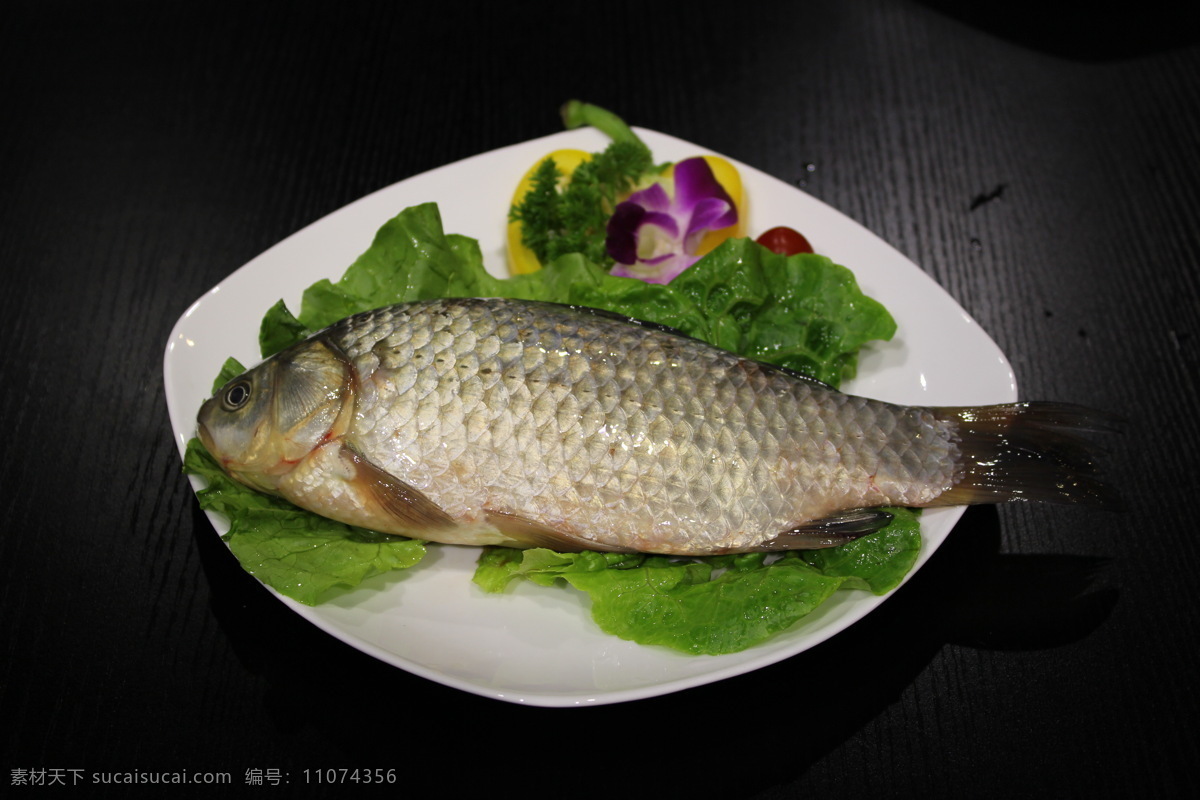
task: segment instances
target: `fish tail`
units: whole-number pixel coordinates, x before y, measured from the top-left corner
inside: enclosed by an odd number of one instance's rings
[[[1021,500],[1092,505],[1115,509],[1123,506],[1116,490],[1104,480],[1098,465],[1105,451],[1088,437],[1097,433],[1120,431],[1122,420],[1107,413],[1072,404],[1035,402],[976,407],[934,408],[935,416],[956,426],[962,473],[956,483],[939,497],[935,505],[961,505]]]

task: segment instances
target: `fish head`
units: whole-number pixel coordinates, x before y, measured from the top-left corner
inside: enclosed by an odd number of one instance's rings
[[[231,477],[257,490],[275,494],[280,481],[319,446],[343,434],[352,419],[354,394],[352,369],[342,353],[319,338],[309,340],[276,355],[226,383],[200,409],[197,420],[199,438],[209,452]]]

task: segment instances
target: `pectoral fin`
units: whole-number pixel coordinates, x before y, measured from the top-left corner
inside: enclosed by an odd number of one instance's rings
[[[456,522],[427,496],[375,465],[341,440],[334,439],[316,448],[279,481],[278,490],[281,496],[298,506],[334,520],[380,532],[425,539],[434,538],[430,533],[453,529]]]
[[[417,531],[438,529],[454,526],[456,522],[424,494],[379,467],[364,457],[348,444],[343,443],[341,457],[354,465],[354,483],[384,514],[396,521],[400,527]]]
[[[834,515],[805,523],[791,530],[782,532],[775,537],[759,545],[755,549],[761,551],[776,551],[798,549],[818,549],[840,545],[877,531],[886,526],[893,518],[892,513],[876,508],[846,510]]]

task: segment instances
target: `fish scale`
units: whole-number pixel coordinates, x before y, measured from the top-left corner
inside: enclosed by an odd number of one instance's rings
[[[689,555],[831,545],[879,528],[888,516],[872,509],[890,505],[922,506],[1026,498],[1060,501],[1104,500],[1107,490],[1090,471],[1094,461],[1076,434],[1100,418],[1063,404],[1021,404],[963,409],[903,407],[845,394],[777,367],[750,361],[669,330],[593,310],[512,300],[450,299],[397,305],[347,318],[232,381],[203,406],[199,418],[200,438],[235,478],[332,517],[373,529],[454,543],[630,550]]]
[[[838,471],[838,447],[805,437],[805,428],[824,430],[823,436],[849,442],[860,410],[842,402],[823,410],[809,397],[810,385],[771,371],[747,372],[734,368],[735,358],[687,339],[587,313],[546,309],[536,318],[527,306],[463,301],[430,303],[377,312],[334,327],[329,338],[349,356],[360,377],[384,385],[395,372],[395,392],[361,397],[359,415],[366,425],[352,436],[363,455],[426,495],[454,517],[479,523],[487,510],[514,513],[583,538],[618,541],[630,528],[644,531],[639,540],[663,550],[655,532],[690,529],[706,549],[725,549],[750,536],[762,541],[830,508],[813,491],[825,496],[852,494],[851,477]],[[378,411],[371,406],[417,407],[416,433],[405,433],[409,417]],[[778,459],[783,449],[815,465],[780,468],[759,458]],[[476,393],[481,399],[472,412],[456,406],[446,394]],[[493,490],[479,497],[479,482],[463,476],[490,476]],[[899,453],[894,459],[912,473],[923,467]],[[439,380],[413,380],[410,371],[431,371]],[[490,431],[471,442],[455,431]],[[893,500],[930,499],[917,491]],[[391,442],[402,443],[401,453],[388,447]]]

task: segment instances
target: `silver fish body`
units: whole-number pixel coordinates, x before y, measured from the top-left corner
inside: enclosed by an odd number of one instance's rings
[[[1024,404],[965,409],[903,407],[842,393],[780,368],[744,359],[677,333],[594,310],[513,300],[449,299],[393,306],[349,317],[230,382],[200,409],[200,439],[232,476],[322,515],[372,529],[449,543],[611,550],[693,555],[828,546],[880,528],[889,519],[880,507],[945,505],[1021,498],[1069,501],[1106,499],[1106,490],[1093,473],[1091,452],[1072,431],[1095,421],[1086,411],[1057,404]]]

